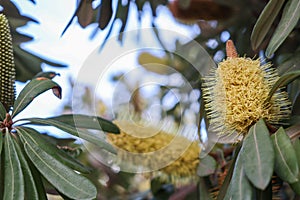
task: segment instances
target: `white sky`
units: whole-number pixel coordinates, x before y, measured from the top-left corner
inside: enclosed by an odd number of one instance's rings
[[[106,34],[107,30],[98,33],[94,40],[90,40],[90,36],[97,25],[93,24],[83,30],[77,23],[76,18],[65,34],[61,38],[61,34],[74,12],[76,7],[77,0],[37,0],[35,5],[26,0],[13,0],[18,6],[22,14],[27,15],[39,21],[39,24],[31,23],[26,26],[18,30],[34,37],[34,41],[23,45],[24,48],[45,57],[62,62],[68,65],[66,69],[58,68],[53,68],[43,65],[45,71],[54,70],[62,75],[54,79],[57,82],[63,87],[63,98],[66,97],[69,89],[68,80],[69,76],[76,78],[83,64],[91,52],[98,48]],[[20,117],[27,116],[25,117],[36,116],[43,117],[52,116],[59,113],[61,110],[56,108],[60,106],[64,100],[59,100],[49,91],[33,102]],[[159,47],[154,35],[143,35],[141,31],[141,38],[139,43],[134,42],[136,35],[132,34],[126,35],[123,47],[118,43],[114,37],[112,37],[102,51],[103,55],[113,53],[117,55],[120,51],[120,55],[127,48],[130,50],[155,44]],[[157,25],[162,28],[175,31],[180,34],[188,36],[194,35],[200,31],[197,26],[182,26],[170,17],[169,11],[165,8],[158,9],[159,16],[156,21]],[[118,59],[110,66],[110,70],[114,72],[120,70],[124,71],[129,70],[137,66],[136,57],[136,53],[128,53],[118,60]],[[99,95],[102,99],[107,99],[111,98],[112,93],[110,92],[113,86],[108,82],[104,82],[102,88],[106,88],[107,92],[100,92]],[[127,30],[133,30],[137,28],[137,13],[131,13]],[[142,28],[149,28],[151,24],[150,10],[143,17]],[[165,43],[171,48],[174,43],[174,39],[179,37],[176,34],[172,35],[167,34],[161,36],[170,42]],[[95,83],[90,81],[89,76],[84,76],[88,78],[79,81],[89,84],[94,84],[95,87],[100,87]],[[119,27],[115,27],[113,35],[117,33]],[[22,85],[18,84],[17,90],[21,89]]]

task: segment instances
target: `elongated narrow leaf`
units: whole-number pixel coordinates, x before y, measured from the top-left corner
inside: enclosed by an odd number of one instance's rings
[[[218,195],[217,200],[224,200],[229,189],[229,186],[232,179],[232,177],[234,170],[235,164],[238,156],[239,156],[241,149],[242,146],[240,142],[236,148],[235,150],[234,157],[233,157],[231,165],[225,178],[225,180],[224,180]]]
[[[239,154],[239,155],[235,164],[233,173],[231,181],[226,195],[224,199],[238,199],[249,200],[253,199],[254,189],[252,185],[250,183],[245,173],[243,164],[243,160],[241,157],[243,153]]]
[[[296,138],[293,142],[293,147],[295,151],[297,158],[298,166],[300,166],[300,143],[299,138]],[[298,180],[297,182],[290,184],[292,188],[297,195],[300,195],[300,173],[298,173],[298,177],[297,175]]]
[[[103,0],[101,3],[99,10],[100,13],[98,21],[98,25],[101,30],[104,30],[106,28],[110,21],[113,15],[112,5],[112,1],[110,0]]]
[[[60,74],[53,71],[49,71],[47,72],[41,71],[43,72],[40,72],[34,76],[34,79],[38,78],[42,78],[42,77],[50,79],[52,79],[58,75],[59,77],[60,75]]]
[[[51,119],[33,118],[22,119],[31,122],[27,124],[38,125],[40,125],[53,126],[75,136],[83,139],[109,151],[113,153],[115,153],[115,151],[113,147],[105,141],[105,136],[100,130],[97,134],[97,135],[83,129],[78,129],[68,124],[55,120]]]
[[[289,138],[286,134],[283,128],[280,128],[276,133],[272,135],[272,139],[274,147],[275,153],[275,171],[280,178],[284,181],[291,183],[298,181],[297,176],[299,172],[299,170],[296,153]]]
[[[24,178],[25,183],[24,188],[25,186],[25,199],[35,200],[39,200],[39,196],[33,176],[31,172],[31,170],[25,158],[21,149],[17,143],[17,142],[14,141],[15,148],[20,161],[21,166]]]
[[[269,30],[276,17],[281,9],[283,4],[286,1],[284,0],[270,0],[263,10],[258,19],[253,29],[251,36],[251,41],[252,47],[253,49],[257,49],[260,44],[261,44]]]
[[[300,69],[300,49],[294,52],[292,53],[294,54],[289,54],[286,59],[282,62],[280,64],[277,68],[279,76],[281,76],[286,73],[288,72],[295,71]]]
[[[0,102],[0,121],[3,121],[6,117],[6,113],[7,113],[5,108],[3,104]]]
[[[118,41],[122,42],[122,38],[123,36],[122,32],[124,32],[127,22],[130,4],[130,1],[128,1],[124,4],[120,1],[118,1],[117,7],[115,12],[116,14],[113,18],[110,26],[104,39],[104,42],[101,44],[100,49],[103,49],[104,45],[105,45],[107,40],[111,35],[114,26],[113,25],[117,22],[115,21],[120,21],[121,23],[121,27],[119,31],[119,34]]]
[[[105,132],[114,133],[120,133],[120,131],[118,127],[110,121],[100,117],[96,116],[90,116],[78,114],[70,114],[66,115],[63,115],[55,117],[47,118],[50,119],[62,122],[74,127],[81,128],[90,129],[101,130]]]
[[[244,162],[243,164],[246,174],[248,178],[254,186],[262,190],[266,188],[271,179],[273,173],[275,156],[272,142],[269,133],[268,129],[261,118],[257,123],[252,126],[244,140],[243,145],[241,152],[241,156]]]
[[[300,165],[300,143],[299,138],[297,138],[292,142],[293,146],[293,147],[295,151],[297,159],[298,165],[299,167]]]
[[[75,199],[92,199],[96,198],[97,191],[94,185],[86,178],[78,174],[71,169],[67,167],[48,154],[40,148],[35,144],[33,142],[30,146],[27,142],[23,145],[28,156],[32,162],[40,172],[56,189],[64,194],[70,198]]]
[[[19,113],[29,105],[33,100],[35,98],[42,93],[50,89],[51,89],[55,88],[61,92],[61,88],[58,84],[51,80],[46,78],[37,78],[39,79],[34,79],[27,84],[20,93],[15,102],[13,108],[12,117],[16,116]],[[60,98],[61,95],[57,96]]]
[[[1,155],[3,147],[3,134],[1,130],[0,132],[0,155]],[[1,158],[1,157],[0,156],[0,158]],[[1,162],[1,161],[0,160],[0,162]]]
[[[51,143],[43,138],[42,135],[35,130],[31,128],[21,127],[16,128],[16,129],[19,134],[23,136],[25,142],[29,144],[33,143],[37,145],[47,153],[51,156],[53,157],[63,164],[77,171],[84,173],[88,173],[91,171],[90,170],[78,161],[72,157],[70,156],[65,152],[59,149]]]
[[[199,180],[198,188],[199,192],[199,199],[212,200],[211,195],[210,195],[208,187],[203,177],[200,177]]]
[[[198,176],[202,177],[207,176],[214,173],[216,168],[217,164],[214,158],[208,155],[206,156],[200,160],[200,161],[197,171]]]
[[[25,81],[29,80],[42,70],[41,68],[41,64],[44,63],[50,65],[54,67],[67,67],[67,65],[62,63],[58,63],[57,61],[51,61],[50,59],[46,60],[42,58],[30,53],[27,51],[23,50],[20,46],[15,44],[14,46],[13,44],[14,55],[14,59],[16,67],[16,69],[19,73],[15,74],[17,75],[16,77],[18,81],[27,82]]]
[[[78,24],[79,22],[80,26],[84,28],[93,22],[94,14],[94,10],[92,5],[93,1],[89,0],[82,0],[82,3],[80,3],[80,8],[79,6],[77,14],[78,20]],[[102,2],[101,3],[102,5]]]
[[[300,17],[300,1],[298,0],[289,0],[285,6],[285,7],[283,11],[282,17],[277,27],[275,32],[270,41],[266,51],[266,56],[269,57],[275,52],[288,36],[294,28],[298,22]]]
[[[298,181],[294,183],[290,184],[290,185],[294,192],[298,195],[300,195],[300,180],[299,182],[300,178],[300,175],[298,175]]]
[[[37,199],[42,200],[47,200],[46,189],[45,189],[43,181],[42,176],[40,173],[33,164],[29,158],[28,157],[27,162],[29,166],[35,182],[36,184],[36,188],[38,192],[39,198]]]
[[[64,29],[61,34],[62,37],[64,34],[70,26],[71,25],[73,21],[80,9],[84,2],[83,0],[80,0],[79,4],[76,9],[76,10],[72,16],[68,23]]]
[[[296,70],[296,71],[289,72],[280,77],[278,81],[276,81],[276,82],[273,86],[270,92],[269,93],[267,102],[268,101],[272,98],[273,95],[278,89],[279,88],[283,87],[287,85],[291,82],[300,77],[300,70]]]
[[[15,147],[10,134],[7,130],[4,139],[4,162],[5,160],[4,167],[4,184],[5,182],[4,190],[4,194],[3,199],[8,200],[23,200],[24,198],[24,180],[21,166]]]

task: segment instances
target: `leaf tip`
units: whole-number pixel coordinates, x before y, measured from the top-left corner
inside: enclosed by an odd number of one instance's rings
[[[61,87],[57,86],[56,86],[52,88],[53,93],[57,98],[61,99],[62,97],[62,91]]]

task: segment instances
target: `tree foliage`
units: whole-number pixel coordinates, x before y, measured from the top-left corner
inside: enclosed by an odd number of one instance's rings
[[[300,4],[298,0],[271,0],[267,1],[253,0],[240,1],[236,0],[228,0],[196,1],[192,0],[160,1],[149,0],[123,1],[119,0],[115,1],[104,0],[94,7],[93,0],[80,0],[73,15],[62,34],[68,29],[74,19],[84,28],[93,23],[98,23],[97,31],[109,29],[102,47],[109,37],[116,21],[121,21],[118,40],[124,40],[123,35],[129,22],[128,17],[132,8],[138,10],[140,20],[144,12],[150,12],[153,17],[152,26],[157,37],[166,52],[161,58],[146,51],[139,55],[139,63],[145,70],[171,78],[176,73],[181,74],[192,85],[189,89],[176,85],[168,85],[161,87],[158,96],[162,103],[172,88],[182,97],[190,95],[192,90],[200,93],[196,101],[200,107],[196,112],[198,119],[194,124],[198,127],[200,135],[204,127],[207,134],[207,142],[200,139],[203,148],[197,172],[197,183],[180,186],[155,178],[151,179],[149,190],[139,192],[130,189],[129,184],[134,175],[122,172],[116,173],[111,169],[101,164],[88,161],[90,154],[84,153],[85,159],[95,170],[93,174],[87,177],[103,190],[103,197],[121,196],[125,198],[182,199],[251,199],[294,198],[300,196],[299,177],[299,132],[300,103],[299,80],[300,72],[299,47],[300,41],[299,32]],[[2,136],[0,141],[2,178],[5,183],[1,185],[5,200],[25,197],[32,199],[45,199],[45,189],[38,184],[46,180],[64,196],[84,199],[94,198],[97,192],[95,186],[81,174],[91,171],[63,150],[58,148],[29,125],[47,125],[55,127],[93,143],[113,153],[117,153],[103,138],[89,133],[86,129],[99,129],[95,122],[99,123],[102,131],[117,133],[119,129],[112,123],[102,118],[79,115],[64,115],[45,119],[41,118],[29,118],[13,121],[14,117],[25,108],[38,95],[51,88],[57,97],[61,97],[61,90],[58,84],[51,80],[52,75],[48,73],[39,75],[29,82],[14,102],[11,112],[0,103],[0,114],[2,122]],[[214,116],[208,109],[210,103],[204,95],[205,80],[212,78],[211,71],[216,70],[215,66],[225,60],[237,57],[238,53],[245,57],[262,57],[261,64],[271,63],[274,68],[268,68],[264,79],[277,70],[279,76],[268,85],[268,92],[261,101],[263,108],[269,111],[279,93],[284,94],[289,98],[291,104],[284,102],[279,109],[290,110],[290,115],[287,120],[278,113],[278,121],[262,117],[256,118],[240,132],[236,128],[239,121],[231,124],[221,123],[217,133],[212,128]],[[177,42],[175,50],[168,49],[161,39],[155,20],[159,6],[165,6],[179,23],[194,23],[202,30],[193,40],[183,43]],[[14,48],[18,80],[27,80],[40,71],[39,65],[46,60],[38,59],[36,66],[22,67],[23,62],[18,60],[21,54],[25,63],[29,55],[16,45],[31,39],[18,33],[15,29],[33,19],[21,16],[10,0],[2,3],[4,10],[14,10],[7,14],[12,26],[12,33],[15,41]],[[183,114],[191,108],[192,102],[188,99],[187,101],[177,102],[159,114],[164,117],[171,117],[177,123],[182,122]],[[137,116],[141,116],[147,108],[141,104],[142,95],[136,90],[132,107]],[[226,43],[230,36],[239,51],[234,54],[226,52]],[[95,181],[104,174],[109,177],[107,188]],[[234,110],[230,116],[249,111],[249,105],[243,105],[245,110]],[[223,126],[233,126],[232,133],[224,136]],[[170,71],[159,69],[160,64],[175,69]],[[115,77],[120,82],[126,86],[126,80]],[[206,49],[194,48],[195,42]],[[126,190],[125,194],[115,188],[120,187]],[[68,174],[71,178],[66,180],[62,174]],[[79,183],[84,182],[86,188],[82,188]],[[177,112],[181,105],[184,112]],[[215,112],[223,116],[220,109]],[[210,59],[204,59],[208,52]],[[150,5],[150,10],[145,9],[146,5]],[[238,84],[229,85],[234,89]],[[246,97],[237,95],[237,99]],[[265,76],[262,71],[258,76]],[[83,173],[78,175],[74,170]],[[102,152],[95,148],[94,152]]]

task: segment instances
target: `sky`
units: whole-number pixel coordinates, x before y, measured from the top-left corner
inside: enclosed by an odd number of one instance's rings
[[[37,98],[19,117],[49,117],[55,115],[60,114],[62,105],[68,100],[64,98],[70,94],[70,87],[68,81],[70,77],[76,81],[97,88],[97,96],[106,101],[111,101],[113,91],[115,86],[109,81],[109,74],[119,72],[117,71],[127,72],[139,66],[136,60],[138,50],[146,47],[161,48],[152,32],[146,29],[151,27],[151,20],[150,11],[144,13],[142,19],[140,28],[137,23],[137,12],[131,12],[128,21],[130,22],[127,26],[125,38],[123,44],[118,43],[116,39],[118,31],[119,25],[117,24],[110,38],[101,52],[101,56],[106,58],[113,54],[112,61],[108,63],[109,67],[105,66],[101,66],[96,70],[105,70],[104,74],[100,81],[92,79],[88,76],[93,74],[93,70],[83,76],[79,74],[92,53],[97,52],[101,43],[106,35],[107,30],[99,31],[91,41],[90,37],[97,25],[93,24],[83,29],[77,23],[75,18],[72,24],[62,37],[61,34],[76,9],[77,0],[36,0],[36,4],[32,4],[30,1],[18,0],[13,0],[20,10],[21,14],[32,17],[40,23],[29,23],[25,26],[17,30],[34,37],[33,41],[22,45],[22,48],[48,59],[61,62],[69,66],[66,68],[55,68],[46,65],[42,65],[43,71],[56,71],[62,75],[53,79],[63,87],[63,100],[59,100],[49,91]],[[161,31],[161,36],[166,45],[171,49],[174,48],[174,39],[182,39],[181,35],[186,40],[190,39],[200,31],[197,26],[185,26],[180,24],[169,15],[171,15],[167,8],[162,7],[158,9],[158,16],[155,22],[158,26],[167,31]],[[17,83],[17,93],[21,90],[24,84]],[[139,43],[135,42],[138,33],[140,38]],[[100,1],[94,1],[95,5]],[[171,35],[169,31],[173,31]]]

